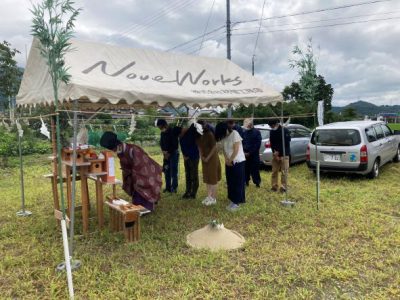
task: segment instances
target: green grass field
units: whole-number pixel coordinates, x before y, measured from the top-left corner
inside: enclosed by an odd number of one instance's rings
[[[400,123],[390,123],[392,124],[388,124],[391,129],[394,130],[400,130]]]
[[[125,244],[122,235],[111,233],[107,228],[102,232],[96,231],[95,209],[93,204],[90,235],[86,238],[79,235],[81,230],[80,213],[77,213],[77,232],[75,257],[83,261],[83,266],[73,273],[76,299],[400,299],[400,209],[399,186],[400,164],[391,163],[383,167],[379,178],[371,181],[357,176],[322,176],[320,210],[316,210],[315,195],[315,179],[304,163],[291,168],[289,197],[298,203],[293,209],[280,207],[282,195],[269,192],[270,170],[262,171],[262,189],[251,186],[247,191],[247,203],[239,212],[231,213],[224,209],[227,204],[225,184],[220,182],[218,204],[214,207],[203,207],[201,201],[205,195],[205,188],[201,186],[198,201],[183,201],[176,195],[164,197],[153,214],[142,218],[142,239],[136,244]],[[66,276],[55,272],[55,265],[64,260],[60,229],[57,229],[53,214],[50,184],[42,175],[51,171],[46,157],[25,157],[26,207],[34,213],[30,218],[17,218],[14,213],[20,209],[19,178],[17,167],[2,170],[0,177],[0,257],[0,299],[67,299]],[[195,251],[186,246],[185,239],[187,234],[207,224],[211,219],[219,219],[226,227],[241,232],[247,241],[243,249],[230,252]],[[185,182],[181,181],[180,193]],[[181,179],[184,170],[181,163]]]

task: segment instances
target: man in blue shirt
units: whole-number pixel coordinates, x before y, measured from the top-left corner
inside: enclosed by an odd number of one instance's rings
[[[246,184],[248,187],[250,180],[251,176],[253,183],[257,186],[255,187],[260,187],[261,180],[259,168],[260,164],[259,150],[260,148],[262,139],[260,131],[254,128],[252,119],[245,119],[244,122],[243,143],[243,149],[245,154],[246,160]]]
[[[184,160],[185,173],[186,181],[186,190],[182,197],[184,199],[195,199],[198,190],[199,184],[198,170],[199,160],[199,151],[196,142],[196,129],[194,125],[192,125],[188,128],[182,128],[179,136],[179,140]]]

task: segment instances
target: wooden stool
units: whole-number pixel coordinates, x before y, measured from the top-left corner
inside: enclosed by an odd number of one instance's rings
[[[122,231],[124,232],[125,240],[128,242],[132,242],[140,240],[140,210],[144,210],[144,206],[130,204],[126,205],[116,205],[112,203],[112,200],[104,202],[109,207],[110,221],[110,229],[117,232]]]

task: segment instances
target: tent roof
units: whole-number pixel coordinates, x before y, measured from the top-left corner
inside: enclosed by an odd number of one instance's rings
[[[162,106],[169,104],[176,106],[183,104],[190,106],[227,105],[234,104],[262,104],[275,103],[282,100],[281,94],[252,75],[227,59],[223,59],[193,56],[143,49],[128,48],[71,39],[73,51],[66,53],[65,62],[69,69],[71,79],[68,85],[61,84],[59,91],[60,100],[80,99],[86,102],[96,103],[127,104],[156,104]],[[53,92],[47,65],[39,50],[39,41],[34,39],[21,85],[17,98],[17,105],[26,105],[53,104]]]

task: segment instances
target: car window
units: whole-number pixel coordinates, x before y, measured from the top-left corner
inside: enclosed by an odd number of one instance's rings
[[[257,129],[260,131],[262,139],[269,139],[270,135],[270,134],[269,130],[265,129]]]
[[[375,132],[373,128],[366,128],[365,130],[368,142],[373,142],[377,140]]]
[[[384,134],[382,129],[380,125],[376,125],[375,127],[374,125],[374,131],[375,129],[376,136],[378,140],[382,138],[384,138]]]
[[[361,139],[359,131],[354,129],[320,129],[322,130],[317,130],[313,132],[311,139],[311,144],[315,144],[316,139],[318,141],[317,145],[326,146],[350,146],[357,145],[361,143]]]
[[[381,125],[381,126],[386,137],[391,136],[392,134],[391,130],[385,125]]]
[[[290,128],[289,130],[292,138],[299,138],[310,137],[311,134],[312,133],[304,129],[298,128]]]

